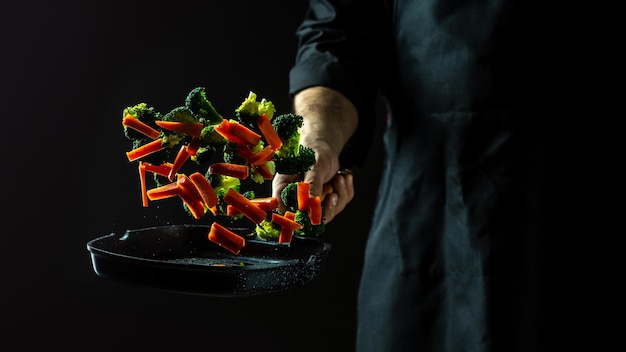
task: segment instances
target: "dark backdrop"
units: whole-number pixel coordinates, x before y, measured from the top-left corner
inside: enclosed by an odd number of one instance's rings
[[[197,2],[177,1],[164,4],[109,1],[37,2],[15,2],[0,9],[0,76],[4,143],[3,154],[2,216],[5,227],[0,238],[1,321],[0,343],[24,352],[76,348],[94,351],[130,350],[159,351],[202,349],[224,351],[264,350],[283,351],[348,351],[354,348],[356,294],[363,252],[378,176],[378,144],[374,145],[370,163],[355,176],[359,191],[350,208],[329,226],[323,239],[334,246],[322,276],[309,284],[276,293],[245,298],[217,298],[177,294],[122,284],[100,278],[93,271],[86,243],[94,238],[132,228],[194,221],[178,206],[140,207],[136,166],[128,162],[124,153],[130,148],[122,133],[120,121],[122,108],[145,100],[163,111],[182,104],[189,89],[203,85],[219,111],[229,114],[251,90],[273,101],[279,112],[288,112],[287,80],[296,45],[295,30],[305,11],[305,0],[266,1],[234,0]]]

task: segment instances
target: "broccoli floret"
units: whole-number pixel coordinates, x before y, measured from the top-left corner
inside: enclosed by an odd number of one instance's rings
[[[280,225],[277,224],[267,219],[261,222],[261,223],[256,225],[255,230],[256,233],[259,238],[269,241],[277,241],[280,236]]]
[[[300,129],[303,124],[303,116],[292,113],[277,115],[272,121],[272,125],[277,134],[281,138],[283,145],[275,153],[274,159],[275,163],[275,169],[276,173],[285,174],[298,174],[309,170],[315,164],[315,154],[313,150],[300,144]]]
[[[199,138],[205,144],[213,146],[222,146],[226,143],[226,139],[215,130],[215,125],[209,125],[202,128],[201,134]]]
[[[240,179],[232,176],[214,174],[207,171],[205,176],[209,182],[215,193],[218,199],[218,202],[216,206],[217,210],[217,215],[227,215],[227,203],[223,199],[225,195],[229,188],[233,188],[237,191],[240,192],[241,183]]]
[[[288,211],[294,212],[298,209],[297,192],[297,182],[293,182],[286,185],[281,192],[280,198],[282,202]]]
[[[303,116],[292,113],[287,113],[276,116],[272,121],[272,126],[284,144],[290,144],[289,149],[294,149],[294,146],[299,144],[300,136],[300,129],[303,125]]]
[[[184,122],[191,123],[195,123],[200,122],[195,116],[191,109],[186,106],[179,106],[174,108],[169,112],[162,116],[162,120],[167,121]]]
[[[183,122],[192,123],[197,123],[198,121],[190,109],[185,106],[181,106],[174,108],[170,111],[162,116],[162,120],[165,121]],[[187,141],[191,139],[191,137],[182,134],[178,134],[170,131],[165,131],[163,137],[163,142],[166,148],[173,148],[182,142]]]
[[[198,120],[206,124],[211,125],[219,124],[223,118],[213,106],[211,102],[207,99],[205,87],[196,87],[190,91],[185,101],[185,106],[188,108],[197,116]]]
[[[270,121],[273,117],[276,110],[273,103],[265,99],[257,101],[257,96],[254,92],[250,91],[248,96],[235,111],[235,115],[238,122],[256,131],[259,131],[257,123],[258,117],[265,113]]]
[[[223,159],[225,163],[239,164],[243,165],[247,162],[245,158],[238,154],[239,146],[233,143],[228,142],[224,145],[223,152]]]
[[[295,234],[302,236],[316,237],[322,234],[325,230],[325,225],[323,222],[319,225],[315,225],[311,224],[309,214],[307,211],[296,210],[295,221],[304,227],[301,229],[295,230]]]
[[[279,155],[274,160],[276,172],[282,174],[293,175],[308,171],[314,165],[316,160],[314,151],[310,148],[300,145],[299,144],[297,154]]]
[[[154,121],[161,118],[161,114],[153,107],[149,106],[145,103],[140,103],[135,105],[127,107],[123,110],[122,114],[122,118],[127,117],[125,116],[130,115],[136,118],[150,126],[157,127]],[[123,126],[124,134],[128,139],[135,140],[148,140],[149,138],[143,134],[131,128]]]

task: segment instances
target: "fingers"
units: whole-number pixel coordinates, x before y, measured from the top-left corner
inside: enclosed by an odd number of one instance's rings
[[[276,174],[272,181],[272,196],[278,198],[279,210],[282,212],[284,212],[286,208],[285,208],[283,203],[281,199],[281,192],[286,185],[290,183],[302,180],[302,175],[290,175]]]
[[[324,209],[324,222],[328,223],[334,219],[338,214],[344,210],[347,205],[354,197],[354,191],[353,176],[350,172],[345,174],[338,174],[331,180],[333,187],[333,191],[326,196],[323,203]]]

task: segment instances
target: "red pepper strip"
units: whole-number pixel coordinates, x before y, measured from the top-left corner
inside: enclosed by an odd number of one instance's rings
[[[260,208],[267,212],[278,208],[278,199],[275,197],[262,197],[250,199],[250,202],[256,205]],[[241,213],[235,208],[229,205],[227,208],[228,216],[235,216]]]
[[[153,153],[157,152],[165,148],[164,147],[161,139],[157,139],[136,148],[126,153],[129,161],[134,161]]]
[[[189,179],[192,181],[199,193],[202,198],[204,203],[207,208],[210,208],[216,205],[218,201],[218,199],[215,193],[208,180],[199,172],[194,172],[193,174],[189,175]]]
[[[146,168],[144,164],[147,164],[139,160],[138,171],[139,171],[140,183],[142,202],[143,207],[147,207],[148,205],[148,198],[146,192],[147,192],[146,179]]]
[[[282,146],[283,142],[277,134],[272,125],[266,114],[263,114],[258,118],[257,123],[259,129],[269,145],[272,149],[277,150]]]
[[[146,162],[142,162],[142,164],[145,170],[146,171],[154,173],[164,177],[168,177],[169,173],[172,168],[173,164],[171,163],[163,163],[159,165],[154,165]]]
[[[179,171],[182,166],[190,157],[188,150],[185,145],[182,145],[177,154],[173,163],[172,168],[167,176],[170,181],[173,181],[175,174]]]
[[[211,226],[208,236],[209,240],[217,244],[236,255],[240,253],[241,249],[245,246],[245,238],[244,238],[229,230],[223,226],[219,224],[214,222]]]
[[[253,165],[253,166],[262,176],[265,180],[272,180],[274,175],[273,174],[268,166],[268,163],[270,163],[274,161],[269,161],[265,163],[258,165]]]
[[[201,141],[199,137],[194,136],[186,147],[187,148],[187,152],[192,156],[196,155],[198,150],[199,149],[201,145]]]
[[[131,115],[127,115],[122,119],[122,124],[127,127],[131,128],[145,135],[150,138],[155,139],[159,138],[160,132],[153,128],[142,121]]]
[[[245,216],[253,222],[259,225],[266,217],[266,212],[257,205],[253,203],[248,199],[234,189],[233,188],[229,188],[223,198],[225,202],[233,206]]]
[[[290,243],[293,237],[293,236],[295,229],[287,226],[281,226],[281,228],[279,236],[279,243]],[[295,220],[295,213],[288,211],[287,210],[284,214],[284,218],[291,220]]]
[[[203,217],[205,213],[204,203],[200,194],[193,183],[186,175],[182,174],[178,174],[176,184],[180,190],[179,195],[180,197],[187,206],[194,218],[199,219]]]
[[[300,229],[304,228],[302,227],[304,226],[298,223],[297,222],[277,213],[272,213],[272,222],[276,223],[282,227],[288,227],[294,230]]]
[[[260,165],[272,159],[273,155],[274,155],[274,151],[270,146],[266,146],[265,148],[257,153],[253,154],[252,156],[248,158],[248,162],[253,165]]]
[[[316,196],[309,199],[309,215],[310,221],[312,225],[320,225],[322,221],[322,211],[321,200],[320,196]]]
[[[308,211],[309,207],[309,197],[310,199],[309,190],[309,183],[301,181],[297,183],[297,192],[298,210],[304,211]]]
[[[155,120],[155,123],[159,126],[163,128],[174,132],[183,134],[191,136],[200,136],[204,125],[199,122],[195,123],[191,122],[167,121],[159,120]]]
[[[229,176],[236,177],[242,180],[246,179],[249,174],[249,170],[248,166],[239,164],[226,163],[222,162],[218,162],[210,165],[208,169],[209,173]]]
[[[161,186],[150,189],[146,191],[147,197],[151,200],[158,200],[180,195],[181,191],[176,183],[170,183]]]
[[[240,145],[254,146],[258,144],[261,138],[261,136],[245,126],[237,122],[232,121],[224,119],[220,124],[216,125],[214,129],[227,140],[233,143]]]

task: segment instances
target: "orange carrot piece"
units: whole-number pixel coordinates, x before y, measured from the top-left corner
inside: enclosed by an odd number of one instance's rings
[[[316,196],[309,199],[309,215],[310,221],[312,225],[320,225],[322,222],[322,213],[321,198],[320,196]]]
[[[261,138],[261,136],[247,127],[235,121],[224,119],[222,122],[214,127],[215,131],[221,135],[227,140],[231,142],[239,145],[243,145],[254,146],[258,144]]]
[[[260,165],[272,159],[272,158],[274,154],[274,150],[270,146],[266,146],[265,148],[249,157],[248,162],[253,165]]]
[[[278,208],[278,199],[275,197],[257,197],[259,198],[254,198],[250,200],[253,203],[257,205],[261,208],[266,211],[270,211]]]
[[[266,180],[271,180],[273,179],[274,175],[271,170],[274,168],[270,169],[268,165],[269,163],[273,163],[273,161],[268,161],[264,163],[259,165],[253,165],[254,169],[261,174],[262,177]]]
[[[268,144],[273,150],[277,150],[281,147],[283,143],[279,136],[278,136],[266,114],[262,114],[257,120],[257,124],[261,133],[266,140]]]
[[[298,210],[304,211],[308,211],[309,207],[309,197],[310,199],[309,190],[310,186],[308,182],[301,181],[297,183],[297,196]]]
[[[210,208],[216,205],[218,201],[218,199],[215,193],[208,180],[199,172],[195,172],[188,177],[193,183],[197,189],[207,208]]]
[[[238,178],[242,180],[246,179],[249,175],[249,167],[245,165],[228,163],[222,162],[218,162],[210,165],[208,169],[209,173],[230,176]]]
[[[240,212],[254,223],[259,224],[264,220],[267,215],[265,211],[238,192],[234,188],[229,188],[224,196],[223,200],[227,203],[234,206]]]
[[[181,191],[176,183],[171,183],[160,186],[147,190],[146,194],[149,200],[158,200],[173,197],[179,195]]]
[[[159,165],[156,165],[145,162],[142,162],[143,168],[144,166],[145,171],[153,173],[164,177],[168,177],[169,173],[172,168],[173,164],[171,163],[163,163]]]
[[[204,125],[198,121],[197,123],[189,122],[170,121],[156,120],[155,123],[159,126],[170,131],[187,135],[192,136],[200,136]]]
[[[182,166],[190,157],[188,150],[185,145],[182,145],[177,154],[173,163],[172,168],[167,176],[170,181],[173,181],[175,174],[180,170]]]
[[[281,226],[282,227],[287,227],[291,228],[295,230],[304,228],[302,227],[304,226],[298,223],[297,222],[277,213],[272,213],[272,221]]]
[[[179,196],[187,206],[194,218],[199,219],[203,217],[205,213],[204,203],[200,194],[193,183],[186,175],[182,174],[178,174],[176,183],[179,189],[180,189]]]
[[[187,152],[192,156],[196,155],[198,150],[199,149],[201,145],[201,141],[199,137],[196,137],[194,136],[186,147],[187,148]]]
[[[131,115],[127,115],[123,118],[122,123],[123,125],[129,128],[131,128],[143,134],[152,139],[156,139],[160,136],[160,132],[148,125],[142,121]]]
[[[146,179],[146,170],[145,163],[141,161],[139,161],[138,169],[139,173],[140,182],[140,186],[142,202],[143,207],[148,207],[148,201]]]
[[[278,208],[278,199],[274,197],[262,197],[250,199],[250,202],[256,205],[260,208],[267,212]],[[227,216],[234,216],[242,213],[234,207],[228,204],[227,209]]]
[[[281,226],[278,243],[290,243],[293,237],[295,230],[296,229],[286,226]],[[295,213],[288,211],[286,211],[283,216],[287,219],[291,220],[295,220]]]
[[[157,152],[164,149],[161,139],[157,139],[136,148],[126,153],[129,161],[134,161],[153,153]]]
[[[210,230],[208,234],[208,239],[236,255],[238,255],[243,247],[245,246],[245,238],[231,231],[225,227],[215,222],[211,226]]]

